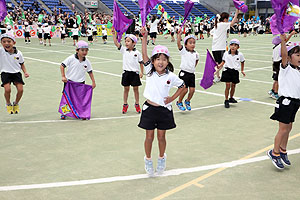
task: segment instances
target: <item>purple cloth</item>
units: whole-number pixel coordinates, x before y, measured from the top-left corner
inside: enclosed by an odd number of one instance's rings
[[[155,6],[159,3],[161,3],[161,0],[138,0],[139,5],[140,9],[142,25],[144,27],[146,23],[146,19],[148,15]]]
[[[121,11],[116,1],[114,0],[113,18],[113,26],[115,29],[117,33],[117,38],[119,43],[120,42],[122,37],[123,33],[126,32],[129,27],[132,23],[133,21],[132,19],[128,19]]]
[[[234,5],[236,8],[237,9],[245,13],[248,11],[248,6],[243,2],[245,1],[233,0]]]
[[[6,4],[5,0],[0,0],[0,23],[7,15],[7,11]]]
[[[92,86],[80,83],[69,81],[68,81],[65,86],[59,107],[59,108],[58,112],[69,117],[75,118],[78,119],[90,119],[91,115],[91,109],[92,95],[93,91]]]
[[[272,6],[274,10],[274,14],[271,18],[270,21],[272,34],[274,35],[279,34],[283,34],[286,32],[288,32],[294,28],[294,23],[298,18],[299,17],[290,16],[286,14],[286,11],[288,3],[290,2],[298,6],[299,6],[299,1],[297,0],[271,0]]]
[[[181,26],[181,28],[183,27],[192,9],[194,5],[194,2],[190,1],[192,0],[187,0],[184,4],[185,9],[184,20]]]
[[[207,55],[205,65],[204,74],[201,81],[200,82],[200,86],[206,89],[210,88],[213,84],[215,70],[215,66],[217,66],[217,64],[211,55],[208,49],[207,50]]]

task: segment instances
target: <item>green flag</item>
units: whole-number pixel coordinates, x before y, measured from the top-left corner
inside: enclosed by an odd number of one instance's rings
[[[89,23],[93,22],[92,21],[92,18],[90,14],[89,16]]]
[[[42,23],[43,19],[44,16],[41,14],[39,14],[38,19],[39,22]]]
[[[55,32],[56,28],[54,25],[51,30],[51,32]]]
[[[181,17],[180,16],[178,22],[180,25],[182,21]]]
[[[193,18],[191,16],[190,18],[190,22],[193,22]]]
[[[81,23],[81,19],[80,15],[75,16],[77,17],[77,24],[80,25]]]
[[[26,19],[24,12],[22,12],[22,19]]]
[[[108,21],[107,26],[108,29],[111,29],[113,25],[110,21]]]
[[[158,9],[157,15],[161,15],[163,13],[159,10]]]

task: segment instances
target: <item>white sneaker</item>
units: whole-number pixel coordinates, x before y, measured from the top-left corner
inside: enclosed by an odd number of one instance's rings
[[[156,170],[158,174],[162,174],[166,168],[166,161],[167,157],[166,153],[164,153],[164,157],[162,158],[158,158],[158,161]]]
[[[146,159],[146,155],[144,158],[145,164],[145,170],[148,175],[153,176],[154,175],[154,171],[153,164],[152,160],[150,160]]]

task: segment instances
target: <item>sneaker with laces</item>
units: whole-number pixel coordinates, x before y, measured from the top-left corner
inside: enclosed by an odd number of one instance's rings
[[[19,104],[14,104],[13,106],[13,110],[14,114],[18,114],[20,112],[19,109]]]
[[[10,104],[6,106],[8,114],[9,113],[10,114],[14,114],[13,108],[14,107]]]
[[[231,98],[229,98],[229,103],[238,103],[233,97]]]
[[[182,101],[180,104],[177,100],[176,104],[181,111],[185,111],[186,110],[185,107],[184,108]]]
[[[135,104],[135,108],[137,113],[141,113],[141,110],[139,104]]]
[[[278,93],[273,93],[271,97],[276,100],[280,97],[279,96]]]
[[[190,101],[185,100],[185,102],[184,102],[187,110],[190,111],[191,111],[191,108]]]
[[[225,100],[224,103],[225,108],[229,108],[230,107],[229,102],[229,100]]]
[[[162,158],[158,158],[158,161],[156,170],[158,174],[162,174],[166,168],[166,161],[167,157],[166,153],[164,153],[164,157]]]
[[[123,112],[123,114],[127,113],[128,107],[129,107],[128,104],[123,104],[122,114]]]
[[[146,159],[146,155],[144,158],[145,166],[145,170],[148,175],[153,176],[154,175],[154,171],[153,164],[152,160],[150,160]]]
[[[291,165],[291,163],[288,158],[287,153],[284,153],[280,152],[280,156],[281,160],[284,165],[289,166]]]
[[[272,150],[269,150],[267,153],[267,154],[270,158],[271,159],[273,164],[276,168],[281,170],[284,169],[284,166],[281,161],[281,157],[279,156],[275,156],[272,154]]]
[[[271,91],[268,91],[268,93],[270,96],[271,97],[272,97],[274,93],[273,90],[269,90]]]

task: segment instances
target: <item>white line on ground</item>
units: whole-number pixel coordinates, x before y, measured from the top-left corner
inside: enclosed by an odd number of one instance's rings
[[[103,178],[75,181],[58,182],[38,184],[21,185],[7,186],[1,186],[0,191],[9,191],[24,190],[37,189],[52,188],[72,186],[85,185],[93,184],[108,183],[120,181],[125,181],[142,179],[151,178],[146,174],[136,174],[138,175],[119,176]],[[238,166],[257,162],[262,161],[269,159],[269,156],[261,156],[259,157],[255,157],[250,159],[240,160],[236,160],[222,163],[196,167],[175,169],[166,171],[161,175],[156,175],[153,177],[162,177],[175,176],[188,173],[192,173],[197,172],[209,170],[221,168],[230,168]],[[300,153],[300,149],[296,149],[288,151],[288,155],[298,154]]]

